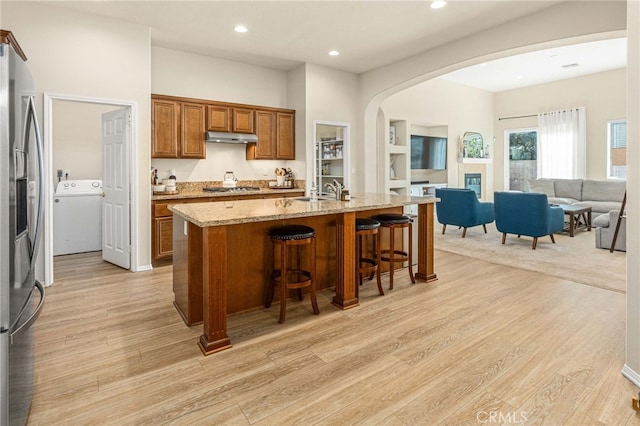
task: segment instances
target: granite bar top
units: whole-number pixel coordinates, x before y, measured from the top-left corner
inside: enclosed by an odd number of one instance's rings
[[[220,226],[256,222],[343,213],[396,207],[408,205],[436,203],[438,198],[416,197],[401,195],[366,193],[368,194],[353,194],[351,201],[321,200],[314,202],[305,201],[297,198],[280,198],[213,202],[169,205],[169,210],[190,222],[200,227]]]

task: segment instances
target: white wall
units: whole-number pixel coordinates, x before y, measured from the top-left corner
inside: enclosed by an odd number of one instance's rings
[[[627,179],[627,283],[626,326],[626,352],[624,372],[626,376],[633,380],[636,385],[640,387],[640,220],[640,170],[638,166],[640,154],[640,2],[629,0],[627,21],[628,35],[627,90],[629,94],[627,102],[628,161],[629,165]]]
[[[360,87],[358,105],[359,128],[362,129],[360,139],[355,144],[370,146],[366,150],[360,170],[363,174],[360,178],[365,190],[375,190],[377,179],[377,150],[369,145],[376,143],[376,123],[379,105],[389,96],[414,85],[466,66],[473,65],[486,61],[542,48],[606,38],[613,36],[622,36],[626,25],[626,1],[566,1],[519,19],[429,50],[415,56],[386,65],[360,75]]]
[[[306,64],[305,90],[306,102],[306,117],[305,146],[307,147],[306,158],[307,164],[313,164],[313,133],[314,121],[325,121],[345,123],[350,124],[350,132],[349,139],[350,143],[348,160],[351,168],[357,167],[362,156],[357,146],[351,142],[357,140],[359,136],[356,124],[357,118],[358,77],[354,74],[312,64]],[[358,187],[357,175],[347,171],[349,175],[349,189]],[[308,170],[308,181],[312,180],[312,171]]]
[[[496,113],[495,130],[497,142],[494,150],[495,180],[497,189],[505,189],[504,174],[504,130],[537,127],[537,117],[507,120],[497,120],[497,118],[514,117],[583,106],[586,108],[587,154],[587,179],[607,179],[607,121],[626,118],[626,69],[615,70],[531,86],[525,88],[500,92],[495,94],[495,109]]]
[[[438,79],[433,79],[397,93],[387,98],[381,106],[386,116],[393,119],[406,119],[412,123],[447,126],[448,131],[447,164],[447,183],[452,186],[463,186],[459,181],[462,167],[457,158],[459,140],[465,132],[471,131],[481,133],[486,144],[492,149],[494,110],[493,101],[494,93]],[[492,167],[487,167],[486,185],[488,193],[492,193]]]
[[[152,47],[151,78],[151,93],[272,107],[288,108],[287,85],[287,76],[286,72],[219,59],[158,47]],[[233,171],[239,180],[275,179],[275,168],[287,166],[293,169],[297,176],[303,176],[304,166],[291,166],[288,161],[258,160],[246,160],[245,145],[219,144],[206,144],[207,160],[165,159],[151,159],[151,166],[157,168],[161,177],[168,177],[170,169],[174,169],[179,182],[202,181],[220,181],[226,171]]]
[[[141,181],[149,183],[150,136],[150,36],[149,29],[119,21],[34,2],[12,2],[2,1],[2,27],[13,32],[28,58],[28,64],[36,83],[37,99],[41,106],[43,92],[68,96],[101,98],[131,102],[136,105],[137,121],[134,125],[135,139],[134,154],[137,158],[138,172],[132,176],[134,185]],[[150,264],[150,192],[144,185],[132,202],[136,216],[132,219],[138,251],[132,261],[134,270]]]
[[[83,103],[59,100],[54,100],[53,105],[53,123],[52,180],[58,182],[56,170],[69,170],[69,179],[102,179],[102,114],[120,108],[115,106]]]

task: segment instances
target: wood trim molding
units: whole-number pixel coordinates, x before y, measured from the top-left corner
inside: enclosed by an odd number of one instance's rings
[[[177,102],[181,102],[211,105],[224,106],[242,109],[244,108],[249,109],[255,109],[263,111],[286,112],[295,113],[295,110],[291,109],[271,107],[256,105],[244,104],[211,100],[165,95],[159,94],[151,94],[151,98]]]
[[[4,30],[0,30],[0,43],[7,44],[11,45],[16,53],[24,60],[22,61],[27,61],[27,57],[17,41],[11,31]]]

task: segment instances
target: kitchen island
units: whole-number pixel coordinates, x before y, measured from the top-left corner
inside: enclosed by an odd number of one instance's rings
[[[350,201],[322,200],[312,203],[302,198],[286,198],[171,205],[169,209],[173,212],[174,279],[175,306],[188,326],[203,322],[203,333],[199,340],[199,346],[205,355],[232,347],[227,332],[226,318],[228,314],[246,311],[263,306],[273,260],[273,251],[267,234],[270,228],[287,224],[303,224],[316,229],[317,250],[317,288],[322,289],[336,286],[332,304],[340,309],[357,307],[356,286],[355,217],[369,217],[381,213],[402,213],[405,205],[418,205],[418,246],[416,279],[428,282],[437,279],[433,262],[433,219],[435,198],[405,196],[386,194],[354,194]]]

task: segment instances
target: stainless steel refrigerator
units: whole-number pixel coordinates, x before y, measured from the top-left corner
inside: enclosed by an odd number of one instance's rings
[[[35,267],[43,225],[43,174],[42,145],[37,122],[33,80],[25,62],[26,58],[10,32],[0,30],[0,339],[0,426],[25,424],[30,409],[33,392],[34,341],[34,324],[43,306],[45,294],[43,286],[35,279]]]

